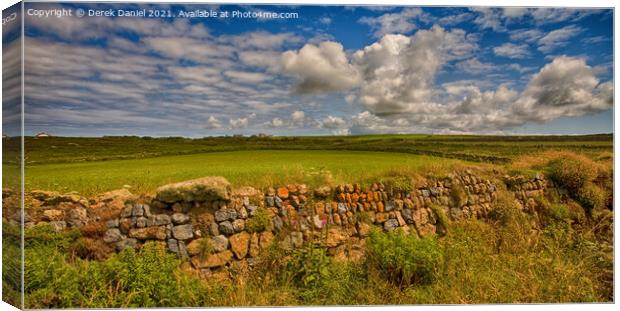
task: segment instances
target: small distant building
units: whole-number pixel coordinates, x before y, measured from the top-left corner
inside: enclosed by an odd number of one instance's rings
[[[271,137],[272,135],[264,133],[260,133],[255,136],[262,138],[268,137]]]
[[[37,138],[50,137],[51,135],[46,132],[40,132],[36,134],[35,137]]]
[[[8,138],[8,135],[4,134],[2,136],[3,139]]]

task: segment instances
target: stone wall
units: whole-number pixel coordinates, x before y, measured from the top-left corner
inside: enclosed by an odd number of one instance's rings
[[[233,193],[225,180],[209,181],[210,186],[202,186],[205,179],[170,185],[161,188],[150,204],[130,203],[123,209],[118,219],[108,221],[108,230],[104,238],[106,242],[113,243],[118,250],[127,247],[136,247],[150,239],[166,244],[169,250],[191,263],[191,268],[207,273],[224,269],[234,261],[243,260],[251,264],[254,258],[274,241],[281,247],[287,249],[298,248],[309,242],[325,246],[330,254],[341,260],[357,260],[362,258],[365,239],[373,225],[385,231],[399,230],[421,236],[442,232],[437,213],[441,210],[452,220],[486,217],[497,198],[498,185],[496,181],[477,176],[467,170],[439,179],[429,179],[423,186],[408,190],[399,189],[389,184],[376,183],[365,187],[355,184],[348,184],[310,189],[305,185],[289,185],[266,189],[264,193],[248,188],[242,193]],[[513,191],[521,206],[532,206],[535,197],[543,194],[548,184],[541,175],[532,180],[508,178],[508,190]],[[272,220],[265,231],[249,232],[246,227],[247,222],[252,220],[260,209],[264,209]],[[220,189],[209,194],[201,193],[202,189],[207,189],[215,185]]]
[[[102,240],[119,251],[127,247],[137,248],[149,240],[161,243],[184,260],[186,267],[204,275],[225,271],[231,266],[241,263],[251,265],[257,256],[274,242],[284,249],[298,248],[309,242],[326,247],[329,254],[340,260],[358,260],[362,258],[366,238],[372,227],[387,231],[398,230],[422,236],[443,232],[439,213],[445,214],[452,221],[468,218],[485,218],[497,199],[499,188],[513,192],[519,205],[526,212],[534,212],[537,198],[554,186],[541,175],[531,179],[521,177],[486,178],[469,170],[462,170],[443,178],[429,178],[413,189],[404,189],[389,182],[368,185],[344,184],[333,187],[325,186],[311,189],[305,185],[289,185],[270,188],[261,191],[248,187],[232,191],[230,184],[222,177],[208,177],[164,186],[158,189],[154,197],[136,197],[126,190],[117,190],[89,200],[74,194],[63,195],[41,191],[31,193],[30,207],[26,213],[28,226],[38,222],[49,222],[58,230],[105,222],[106,230]],[[266,221],[266,228],[247,225],[262,218]]]

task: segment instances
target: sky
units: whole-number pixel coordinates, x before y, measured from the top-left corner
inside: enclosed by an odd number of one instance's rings
[[[27,3],[26,10],[73,9],[113,10],[160,9],[175,15],[196,10],[255,12],[295,13],[297,18],[218,18],[76,17],[43,17],[25,15],[25,114],[27,136],[42,131],[61,136],[88,136],[121,135],[202,137],[238,134],[305,135],[350,135],[392,133],[479,134],[575,134],[608,133],[613,132],[613,10],[600,9],[541,8],[425,7],[263,6],[76,4]],[[18,46],[9,34],[10,26],[3,31],[5,54]]]

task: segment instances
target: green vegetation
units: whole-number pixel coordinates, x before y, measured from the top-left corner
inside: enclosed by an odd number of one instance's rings
[[[385,278],[402,287],[414,284],[430,284],[435,280],[438,270],[442,267],[443,261],[442,255],[435,237],[421,239],[414,235],[405,235],[401,231],[397,230],[387,233],[383,233],[375,230],[370,233],[370,239],[367,249],[367,254],[370,266],[378,268]]]
[[[133,193],[144,193],[152,191],[163,184],[207,176],[224,176],[235,186],[244,186],[263,187],[293,182],[306,183],[313,185],[335,182],[361,182],[375,179],[385,171],[400,170],[422,170],[429,163],[448,166],[459,161],[453,160],[397,153],[377,152],[313,151],[276,151],[261,150],[251,151],[224,152],[127,160],[118,160],[77,163],[67,163],[26,166],[26,189],[41,189],[65,192],[76,191],[82,194],[90,195],[120,188],[129,184]],[[315,177],[315,170],[328,170],[331,174],[324,179]]]
[[[400,135],[388,135],[338,136],[276,137],[213,137],[197,139],[182,138],[118,137],[89,138],[67,137],[50,137],[42,139],[25,137],[27,164],[60,163],[110,160],[117,159],[138,159],[171,155],[181,155],[214,152],[250,150],[325,150],[394,152],[436,156],[473,161],[504,163],[517,156],[538,153],[551,150],[566,150],[599,156],[602,152],[613,152],[613,139],[612,134],[576,136],[486,136],[464,135],[422,135],[418,134]],[[9,161],[11,157],[6,156],[4,161]],[[11,138],[5,141],[10,141],[18,138]]]
[[[199,280],[184,273],[179,270],[179,262],[174,254],[167,252],[164,245],[153,243],[146,244],[138,253],[130,248],[103,261],[88,261],[75,256],[80,252],[76,247],[80,232],[56,233],[50,225],[42,224],[26,230],[25,235],[26,242],[25,255],[25,308],[57,308],[80,307],[84,308],[103,307],[120,308],[170,306],[197,306],[205,300],[205,289]]]
[[[254,216],[250,218],[246,221],[245,226],[246,230],[251,233],[256,232],[261,232],[266,230],[270,228],[271,224],[271,218],[266,208],[260,206],[255,212]]]
[[[567,194],[551,193],[537,201],[536,214],[524,214],[517,205],[513,194],[501,188],[487,220],[449,221],[443,207],[430,204],[439,224],[439,235],[421,239],[398,230],[390,233],[372,232],[366,243],[366,256],[359,262],[339,262],[325,250],[311,245],[299,250],[285,251],[273,245],[254,260],[253,269],[237,273],[231,282],[213,278],[201,280],[181,267],[181,262],[158,243],[148,244],[138,251],[128,250],[115,254],[101,240],[105,227],[89,226],[59,234],[47,225],[37,225],[25,231],[26,308],[163,307],[222,306],[394,304],[597,302],[613,301],[613,213],[610,209],[613,189],[612,142],[611,135],[527,137],[401,135],[342,137],[211,138],[194,140],[179,138],[156,139],[131,137],[26,139],[26,189],[77,191],[87,196],[129,185],[135,194],[149,193],[162,184],[211,175],[224,176],[235,186],[263,187],[298,182],[313,186],[325,184],[383,182],[389,189],[408,190],[415,188],[420,174],[430,173],[440,176],[463,166],[463,160],[494,163],[476,165],[491,168],[499,175],[508,172],[533,176],[542,171],[558,185],[568,190]],[[5,221],[3,228],[3,293],[9,302],[19,303],[19,229]],[[260,232],[270,227],[267,210],[260,209],[246,224],[247,231]],[[449,204],[460,206],[466,203],[467,195],[464,187],[452,187]],[[199,247],[204,257],[213,251],[207,236]],[[2,167],[15,168],[10,157],[6,157]],[[9,172],[3,176],[5,184],[17,177]],[[360,221],[369,215],[359,214]]]
[[[432,210],[434,214],[437,218],[437,226],[438,232],[442,234],[446,233],[449,229],[450,223],[449,219],[444,210],[441,206],[434,204],[430,204],[429,203],[428,208]]]
[[[566,151],[555,152],[550,151],[541,154],[537,157],[529,156],[518,159],[513,166],[523,169],[535,169],[545,171],[550,178],[558,185],[566,189],[571,197],[581,204],[586,211],[587,215],[591,217],[593,209],[608,208],[612,209],[613,177],[613,168],[612,163],[608,161],[607,156],[599,157],[599,163],[584,155]]]
[[[290,252],[283,251],[274,245],[257,258],[253,270],[239,274],[230,282],[211,279],[202,282],[178,267],[180,262],[157,243],[146,244],[140,251],[126,250],[103,261],[85,260],[81,258],[75,242],[79,237],[79,232],[55,233],[48,225],[38,225],[26,231],[26,308],[93,307],[115,307],[305,305],[396,304],[423,304],[581,302],[611,301],[613,294],[613,250],[594,230],[573,228],[564,221],[551,221],[538,235],[526,231],[524,225],[522,235],[502,229],[498,223],[471,220],[452,224],[450,232],[442,238],[432,237],[421,239],[398,232],[372,232],[367,244],[368,254],[361,262],[337,262],[322,249],[310,246]],[[496,247],[501,240],[511,240],[511,247]],[[515,221],[507,215],[503,221]]]

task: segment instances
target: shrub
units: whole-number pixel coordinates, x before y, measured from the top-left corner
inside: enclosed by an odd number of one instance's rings
[[[101,237],[106,233],[107,229],[105,222],[93,222],[87,224],[83,226],[79,229],[82,236],[87,237]]]
[[[102,260],[109,258],[110,254],[114,253],[114,248],[110,245],[106,243],[100,238],[96,238],[82,237],[77,240],[73,248],[77,256],[83,259]]]
[[[549,164],[549,170],[550,176],[554,181],[571,192],[575,193],[578,191],[588,183],[592,181],[597,177],[599,170],[598,165],[586,157],[575,155],[566,155],[565,157],[552,160]]]
[[[592,183],[588,183],[583,186],[577,191],[575,196],[577,200],[582,206],[585,210],[588,216],[592,216],[592,210],[605,207],[606,201],[606,194],[604,190]]]
[[[498,194],[495,206],[489,213],[489,220],[493,221],[498,230],[498,234],[496,242],[496,250],[498,253],[504,250],[514,253],[521,252],[528,248],[529,235],[531,231],[530,215],[520,211],[513,194],[501,189]]]
[[[295,251],[287,265],[287,270],[291,275],[293,281],[298,287],[313,288],[319,287],[323,281],[328,278],[330,273],[329,268],[333,264],[323,248],[316,247],[310,243],[308,246]]]
[[[179,268],[180,263],[174,254],[167,252],[163,245],[155,243],[146,243],[138,253],[132,249],[127,249],[103,261],[85,261],[76,256],[71,256],[75,253],[80,254],[84,247],[88,248],[89,238],[80,238],[79,231],[57,232],[48,224],[41,224],[25,230],[25,245],[24,278],[25,308],[61,308],[80,307],[84,308],[121,307],[159,307],[202,306],[206,303],[205,290],[199,280],[181,272]]]
[[[398,175],[391,177],[383,178],[379,181],[383,184],[386,185],[388,189],[391,189],[395,191],[408,192],[410,192],[413,188],[412,182],[411,178],[410,178],[406,176]]]
[[[266,230],[270,228],[271,224],[271,219],[269,212],[263,207],[259,207],[256,211],[254,215],[247,220],[245,227],[247,231],[252,233],[255,232],[261,232]]]
[[[394,231],[385,233],[373,230],[370,235],[369,241],[367,244],[367,261],[369,268],[378,270],[390,281],[401,286],[406,286],[414,284],[428,284],[434,281],[443,262],[443,255],[439,248],[437,238],[431,237],[420,239],[413,235],[406,235],[399,231]]]

